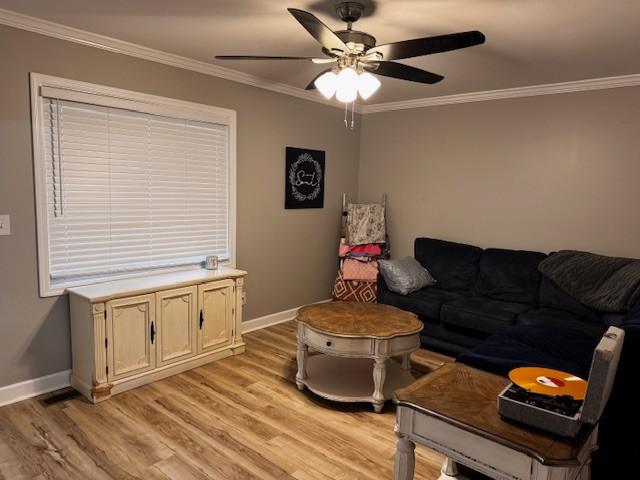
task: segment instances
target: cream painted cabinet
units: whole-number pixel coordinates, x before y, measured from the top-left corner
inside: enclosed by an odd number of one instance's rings
[[[110,301],[106,305],[107,361],[107,376],[114,380],[137,374],[143,373],[156,367],[155,344],[156,337],[155,322],[155,298],[154,294],[150,294]]]
[[[234,282],[229,280],[213,282],[198,286],[198,296],[200,308],[199,319],[198,342],[198,353],[204,352],[221,347],[230,343],[233,337],[232,318],[235,309],[233,292],[234,286]]]
[[[72,333],[72,385],[93,403],[107,399],[113,394],[208,363],[215,360],[244,352],[244,345],[240,332],[245,272],[224,267],[214,271],[207,270],[151,276],[139,279],[129,279],[69,289]]]
[[[186,287],[156,293],[156,309],[157,341],[156,348],[158,365],[165,365],[196,355],[197,287]]]

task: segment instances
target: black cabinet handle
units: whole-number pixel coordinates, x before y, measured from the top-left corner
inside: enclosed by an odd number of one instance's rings
[[[202,330],[203,325],[204,321],[203,310],[200,310],[199,327],[200,330]]]
[[[152,345],[154,342],[155,334],[156,334],[154,322],[151,322],[150,333],[150,337]]]
[[[327,347],[329,347],[333,344],[332,343],[331,341],[327,341],[326,344]]]

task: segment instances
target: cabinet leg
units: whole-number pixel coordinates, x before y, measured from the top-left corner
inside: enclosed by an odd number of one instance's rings
[[[297,359],[298,371],[296,375],[296,384],[298,389],[302,391],[305,386],[303,380],[307,378],[307,374],[306,367],[308,355],[308,347],[306,344],[299,342],[297,352]]]
[[[103,384],[99,385],[96,385],[91,389],[90,394],[90,400],[95,404],[108,399],[111,398],[111,394],[112,384]]]
[[[402,360],[402,369],[407,370],[405,371],[410,371],[411,367],[410,353],[407,353],[403,355]]]
[[[402,436],[398,438],[396,445],[396,450],[394,472],[394,480],[413,480],[414,476],[415,462],[415,444],[406,438]]]
[[[376,357],[373,370],[374,390],[372,397],[373,401],[374,411],[377,413],[381,413],[385,402],[384,393],[384,385],[386,374],[386,357]]]

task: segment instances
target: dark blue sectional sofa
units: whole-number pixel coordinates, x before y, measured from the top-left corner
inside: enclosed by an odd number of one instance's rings
[[[634,437],[640,430],[640,410],[636,398],[637,370],[640,365],[640,302],[628,313],[613,314],[599,312],[582,305],[538,272],[538,264],[548,255],[538,252],[485,248],[428,238],[417,238],[415,242],[415,258],[437,279],[437,284],[408,295],[402,295],[389,291],[382,277],[378,277],[377,301],[416,313],[423,322],[422,342],[425,347],[457,356],[457,361],[504,376],[512,369],[527,364],[559,369],[587,378],[593,352],[603,333],[611,325],[623,328],[626,334],[619,370],[611,397],[600,423],[599,450],[594,455],[593,478],[640,478],[640,469],[635,469],[635,457],[640,454],[640,442],[629,440],[628,431]]]
[[[619,325],[625,315],[603,314],[581,304],[539,273],[537,266],[547,255],[540,252],[485,248],[428,238],[417,238],[415,242],[415,257],[437,280],[436,286],[426,288],[408,295],[402,295],[389,291],[382,277],[378,276],[377,301],[417,313],[425,325],[422,335],[423,346],[451,354],[465,353],[484,342],[488,337],[516,326],[561,329],[582,333],[589,338],[599,338],[610,325]],[[571,357],[557,357],[558,363],[571,362]],[[536,351],[539,346],[535,339],[530,347]],[[592,345],[588,344],[583,347],[592,351]],[[590,343],[584,338],[581,344]]]

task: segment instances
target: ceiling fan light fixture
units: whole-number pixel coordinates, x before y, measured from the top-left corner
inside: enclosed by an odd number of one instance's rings
[[[334,94],[338,86],[338,76],[334,72],[330,71],[325,73],[316,79],[314,83],[316,87],[325,98],[330,99]]]
[[[348,67],[341,70],[337,76],[337,84],[336,97],[338,101],[346,103],[352,102],[357,98],[359,83],[359,77],[356,71],[352,68]]]
[[[381,84],[381,83],[375,76],[368,72],[364,71],[359,75],[358,80],[358,91],[360,95],[363,100],[367,100],[371,95],[377,91]]]

